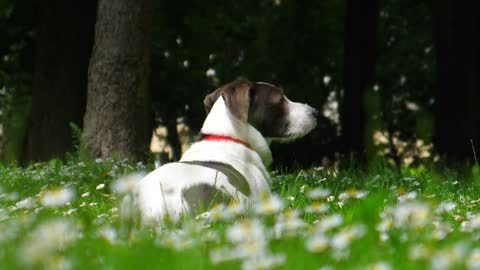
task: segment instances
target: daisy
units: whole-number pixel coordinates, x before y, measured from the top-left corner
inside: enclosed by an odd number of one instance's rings
[[[51,190],[43,191],[40,195],[40,201],[43,206],[48,207],[53,207],[67,205],[65,204],[69,203],[74,199],[75,195],[74,191],[70,188],[69,187],[65,187],[63,188],[59,188]]]
[[[265,233],[263,224],[257,219],[247,219],[242,222],[233,225],[228,228],[227,227],[226,236],[229,241],[233,243],[240,243],[253,240],[261,239],[265,239]]]
[[[144,173],[134,173],[136,174],[132,174],[119,178],[112,183],[111,188],[112,191],[119,194],[128,194],[132,193],[136,190],[137,184],[145,175]]]
[[[323,199],[327,198],[331,194],[331,190],[327,189],[320,188],[316,188],[316,189],[311,190],[307,195],[309,198],[314,200]]]
[[[468,256],[466,261],[466,265],[467,269],[472,270],[480,270],[480,249],[476,248],[477,249],[473,249]]]
[[[306,249],[311,252],[315,252],[316,253],[325,251],[329,246],[329,241],[328,237],[322,234],[316,234],[312,236],[314,237],[309,237],[306,242]]]
[[[283,236],[291,237],[297,235],[299,231],[307,225],[304,220],[299,217],[299,211],[295,210],[287,210],[286,212],[277,216],[276,224],[274,225],[274,229],[276,237],[279,238]]]
[[[325,213],[327,210],[328,212],[329,207],[328,205],[320,202],[313,202],[312,204],[308,205],[305,209],[306,212],[309,213],[318,213],[316,214]]]
[[[278,195],[272,194],[268,196],[264,196],[259,200],[258,200],[254,206],[255,210],[256,213],[260,215],[270,215],[275,214],[283,210],[284,204],[280,197]]]
[[[28,197],[16,203],[15,206],[18,209],[28,209],[36,207],[37,203],[35,199],[31,197]]]
[[[343,217],[338,214],[334,214],[336,215],[327,216],[317,222],[315,226],[315,230],[319,232],[326,232],[338,227],[343,224]]]
[[[79,235],[74,225],[65,219],[57,219],[55,220],[51,220],[38,226],[33,232],[29,234],[21,246],[19,256],[20,260],[25,264],[32,265],[44,263],[58,253],[70,245],[77,239]]]
[[[287,258],[283,255],[268,255],[264,254],[261,256],[259,256],[252,259],[244,260],[242,264],[242,270],[257,270],[271,269],[280,266],[284,264]]]

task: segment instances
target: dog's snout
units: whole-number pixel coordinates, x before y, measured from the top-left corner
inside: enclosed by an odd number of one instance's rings
[[[319,111],[316,109],[312,108],[311,113],[315,118],[318,118],[319,114]]]

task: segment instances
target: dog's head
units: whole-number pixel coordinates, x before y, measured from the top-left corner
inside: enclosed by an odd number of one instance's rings
[[[209,113],[213,105],[220,96],[222,96],[231,114],[238,119],[253,126],[265,137],[276,139],[287,140],[298,138],[310,132],[317,124],[317,110],[307,105],[290,101],[284,94],[282,89],[268,83],[256,82],[251,82],[247,80],[238,80],[223,86],[206,96],[204,103],[207,114]]]

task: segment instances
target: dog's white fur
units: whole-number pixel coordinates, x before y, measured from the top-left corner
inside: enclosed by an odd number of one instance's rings
[[[194,144],[184,154],[179,162],[167,164],[153,171],[140,181],[138,185],[136,200],[144,221],[160,221],[166,216],[173,220],[178,220],[182,214],[198,214],[208,208],[213,200],[217,199],[217,193],[244,202],[251,198],[255,198],[264,193],[270,192],[270,177],[266,168],[271,164],[272,157],[267,141],[253,126],[236,118],[231,114],[221,95],[214,104],[206,119],[200,133],[228,136],[246,142],[249,147],[242,144],[228,141],[201,141]],[[315,110],[307,105],[288,101],[289,111],[288,137],[296,137],[306,134],[315,127],[316,121],[312,114]]]

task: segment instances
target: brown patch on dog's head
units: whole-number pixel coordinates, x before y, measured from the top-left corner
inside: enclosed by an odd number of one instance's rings
[[[250,107],[249,122],[251,124],[262,133],[263,136],[268,137],[284,137],[288,127],[288,103],[282,89],[270,84],[257,82],[255,83],[253,88],[255,93],[251,95]]]
[[[225,85],[224,85],[205,97],[204,102],[205,109],[208,114],[219,96],[222,96],[230,112],[237,118],[245,122],[247,121],[248,117],[249,106],[250,100],[250,91],[253,84],[247,80],[238,80]]]
[[[247,80],[238,80],[223,86],[207,96],[204,100],[205,109],[208,114],[219,96],[222,96],[230,112],[237,118],[242,121],[247,122],[256,128],[265,137],[283,137],[287,131],[288,125],[288,106],[286,97],[284,95],[283,90],[270,84],[258,82],[254,83]]]

